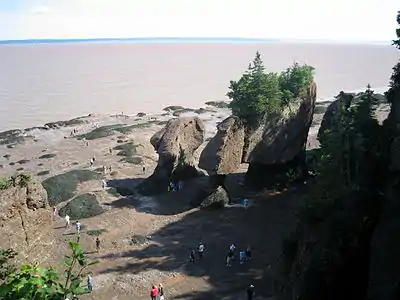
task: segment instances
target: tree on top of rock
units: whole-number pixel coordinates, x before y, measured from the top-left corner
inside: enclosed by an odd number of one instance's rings
[[[389,103],[393,103],[396,99],[400,99],[400,61],[393,67],[393,71],[392,75],[390,79],[390,87],[388,91],[386,92],[386,96]],[[400,50],[400,11],[398,11],[397,20],[397,22],[399,26],[396,30],[397,40],[393,40],[393,45],[394,45]]]
[[[301,66],[297,63],[295,63],[280,74],[272,72],[267,73],[261,58],[261,54],[257,51],[254,60],[249,65],[247,70],[238,81],[230,81],[229,89],[227,96],[232,100],[230,104],[233,114],[245,121],[249,121],[256,120],[265,115],[278,113],[293,100],[300,96],[305,89],[313,80],[313,76],[314,68],[306,65]]]

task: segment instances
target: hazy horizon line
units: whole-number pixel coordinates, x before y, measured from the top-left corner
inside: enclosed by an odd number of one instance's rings
[[[111,42],[115,41],[124,42],[173,42],[177,41],[192,42],[258,42],[262,43],[283,42],[310,43],[355,44],[385,45],[391,45],[393,41],[362,41],[354,40],[356,41],[340,40],[318,39],[280,39],[276,38],[272,39],[264,38],[255,38],[233,37],[137,37],[135,38],[51,38],[29,39],[14,39],[0,40],[0,44],[35,44],[58,43],[73,43],[96,42]]]

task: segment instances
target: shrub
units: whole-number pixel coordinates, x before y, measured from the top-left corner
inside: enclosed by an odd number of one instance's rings
[[[25,159],[23,159],[16,162],[19,164],[24,164],[29,162],[29,160]]]
[[[5,190],[12,187],[13,185],[12,181],[10,177],[4,177],[0,178],[0,190]]]
[[[143,159],[142,158],[138,156],[133,156],[135,157],[128,157],[121,160],[122,161],[132,164],[139,165],[143,163]]]
[[[122,145],[118,145],[113,148],[115,150],[121,150],[116,155],[129,157],[136,155],[137,153],[137,149],[138,145],[134,145],[133,141]]]
[[[87,218],[102,214],[104,211],[98,202],[96,196],[93,194],[84,194],[80,195],[73,199],[67,204],[59,210],[59,215],[64,218],[67,213],[71,219],[76,220]]]
[[[49,153],[47,154],[42,155],[38,158],[41,159],[47,159],[52,158],[56,156],[56,154],[51,154]]]
[[[146,236],[140,235],[134,235],[130,237],[129,244],[133,246],[136,245],[141,245],[146,243],[150,241],[150,238]]]
[[[162,110],[170,112],[171,111],[181,110],[185,108],[181,106],[170,106],[166,107]]]
[[[49,205],[53,206],[65,201],[73,197],[75,193],[78,183],[91,180],[98,179],[100,174],[89,170],[73,170],[66,173],[57,175],[46,179],[42,182],[43,187],[47,190]]]

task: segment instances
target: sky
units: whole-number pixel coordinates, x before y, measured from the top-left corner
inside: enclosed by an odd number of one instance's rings
[[[400,7],[400,0],[225,0],[0,0],[0,40],[33,39],[115,38],[172,37],[226,37],[281,39],[316,39],[346,41],[389,41],[395,38],[396,14]]]

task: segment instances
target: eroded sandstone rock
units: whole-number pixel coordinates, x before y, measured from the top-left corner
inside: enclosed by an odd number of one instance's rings
[[[197,117],[183,117],[169,120],[163,129],[153,135],[150,141],[159,156],[158,163],[154,173],[141,184],[138,188],[139,192],[146,195],[152,195],[167,191],[169,182],[183,180],[202,175],[196,167],[193,155],[194,153],[204,141],[205,128],[203,122]]]
[[[202,152],[199,161],[199,167],[205,170],[210,174],[230,174],[237,170],[240,166],[243,153],[245,130],[240,120],[236,117],[230,116],[217,126],[217,133],[209,142]]]

